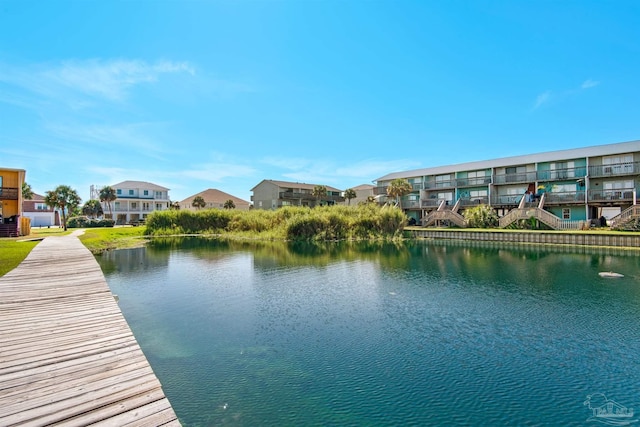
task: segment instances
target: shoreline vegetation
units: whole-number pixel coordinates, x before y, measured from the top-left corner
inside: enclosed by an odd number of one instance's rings
[[[301,207],[285,207],[275,210],[251,210],[247,211],[211,209],[195,211],[173,210],[154,212],[147,219],[145,225],[133,227],[84,228],[84,233],[79,237],[83,244],[95,255],[106,251],[144,246],[151,238],[178,236],[203,236],[243,240],[302,241],[320,242],[337,241],[387,241],[415,239],[413,231],[425,229],[419,226],[407,226],[407,218],[400,208],[371,204],[354,206],[327,206],[311,208]],[[69,234],[71,230],[65,231],[61,228],[32,228],[30,236],[0,239],[0,277],[10,271],[20,263],[40,240],[48,236]],[[506,230],[494,228],[479,228],[461,229],[453,228],[447,230],[462,232],[511,233],[515,232],[536,233],[543,230]],[[615,231],[608,229],[579,230],[579,234],[617,235],[633,235],[639,233]],[[570,233],[567,231],[543,231],[547,233]]]
[[[154,236],[161,236],[181,234],[217,234],[225,236],[246,237],[259,239],[295,241],[316,241],[390,239],[402,238],[407,219],[402,210],[389,206],[379,206],[372,204],[365,204],[356,207],[340,206],[325,206],[312,208],[302,207],[285,207],[274,210],[255,210],[241,211],[212,209],[197,211],[174,210],[155,212],[147,218],[145,235]]]

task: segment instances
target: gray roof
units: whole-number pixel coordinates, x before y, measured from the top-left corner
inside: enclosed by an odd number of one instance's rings
[[[168,191],[170,189],[152,183],[143,181],[139,181],[127,180],[111,186],[111,187],[115,188],[136,189],[147,189],[163,191],[162,190]]]
[[[479,161],[426,168],[390,173],[373,181],[386,181],[401,178],[407,178],[451,173],[459,171],[466,171],[479,170],[491,168],[551,161],[566,160],[616,154],[621,154],[640,151],[640,140],[587,147],[546,152]]]
[[[362,184],[355,187],[352,187],[352,189],[356,191],[363,190],[369,190],[375,188],[375,186],[371,184]]]

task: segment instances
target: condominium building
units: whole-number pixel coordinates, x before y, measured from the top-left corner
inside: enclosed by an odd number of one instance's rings
[[[141,181],[125,181],[110,186],[116,190],[116,199],[110,206],[106,201],[101,203],[106,217],[112,216],[115,220],[117,224],[125,224],[138,221],[143,220],[152,212],[170,209],[169,189],[152,183]],[[96,186],[91,186],[91,198],[99,200],[99,192],[102,187]]]
[[[251,198],[255,209],[274,209],[285,206],[307,206],[312,207],[318,205],[332,205],[341,202],[345,200],[340,190],[330,186],[324,186],[327,190],[326,194],[318,197],[314,195],[314,189],[319,185],[293,182],[270,180],[263,180],[251,190],[253,194]]]
[[[408,215],[420,223],[427,225],[439,219],[461,219],[460,213],[472,206],[483,204],[493,207],[501,218],[523,218],[527,216],[544,217],[552,228],[576,228],[579,223],[601,218],[613,219],[636,203],[636,194],[640,184],[640,141],[627,142],[539,153],[392,173],[376,179],[375,192],[381,202],[391,201],[387,196],[387,187],[392,180],[404,177],[413,187],[413,191],[402,198],[401,205]],[[501,225],[508,225],[506,220],[501,220]],[[553,220],[548,214],[558,218]]]

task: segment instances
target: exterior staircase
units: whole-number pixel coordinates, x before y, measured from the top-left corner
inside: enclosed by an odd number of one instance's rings
[[[423,225],[427,226],[442,222],[447,221],[454,224],[459,227],[466,228],[468,224],[464,217],[457,212],[460,206],[460,198],[456,203],[452,209],[446,209],[446,202],[444,201],[441,202],[437,210],[430,212],[426,217]]]
[[[630,222],[635,220],[640,219],[640,205],[634,205],[629,208],[614,217],[610,221],[610,228],[615,229],[621,228]]]
[[[519,220],[529,220],[533,218],[545,224],[554,230],[565,229],[581,229],[584,225],[584,221],[577,221],[563,220],[543,209],[546,197],[546,193],[543,194],[537,207],[526,207],[525,197],[523,196],[520,202],[519,207],[511,210],[506,215],[499,219],[499,228],[505,228]]]

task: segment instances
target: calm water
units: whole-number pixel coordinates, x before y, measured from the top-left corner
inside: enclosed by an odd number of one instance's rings
[[[604,393],[607,398],[640,412],[640,259],[637,252],[572,252],[537,248],[507,248],[423,243],[349,246],[340,244],[316,246],[278,244],[241,244],[198,239],[157,241],[144,249],[112,251],[98,258],[111,288],[119,296],[121,308],[184,426],[428,425],[600,425],[587,420],[593,412],[583,404],[590,393]],[[625,274],[623,279],[602,279],[597,272],[611,270]]]

